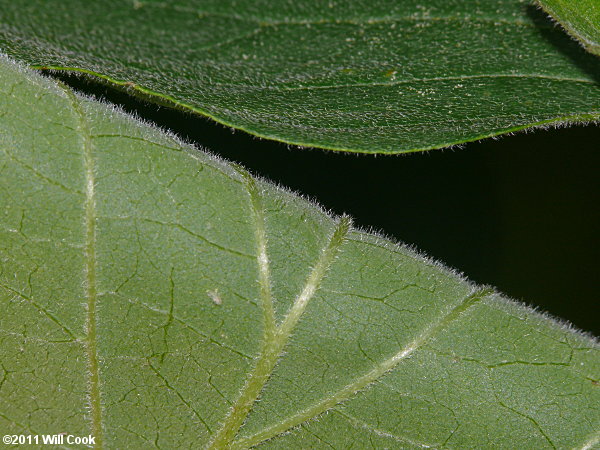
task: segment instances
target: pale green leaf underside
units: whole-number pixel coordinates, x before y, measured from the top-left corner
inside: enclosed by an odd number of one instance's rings
[[[486,290],[475,287],[448,270],[384,239],[352,229],[347,218],[332,218],[308,202],[184,144],[173,137],[1,58],[0,68],[0,430],[11,434],[48,433],[93,434],[108,448],[244,447],[259,444],[274,448],[410,448],[427,447],[581,448],[598,443],[600,426],[599,348],[594,341]]]
[[[597,0],[537,0],[540,5],[545,10],[555,19],[573,36],[579,40],[588,51],[600,56],[600,2]]]
[[[274,2],[270,0],[180,0],[176,2],[121,0],[94,2],[86,0],[30,0],[23,2],[0,0],[0,49],[31,65],[83,71],[123,85],[158,102],[172,102],[253,134],[290,143],[350,151],[392,153],[442,147],[539,125],[596,120],[600,117],[600,60],[585,52],[527,0],[487,0],[479,3],[467,0],[352,0],[340,2],[313,0]]]

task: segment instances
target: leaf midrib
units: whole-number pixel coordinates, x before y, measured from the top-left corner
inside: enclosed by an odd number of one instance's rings
[[[91,432],[95,439],[95,448],[99,449],[103,448],[103,425],[100,386],[100,380],[97,347],[97,286],[96,269],[97,265],[96,250],[96,206],[95,183],[95,166],[92,141],[87,118],[80,100],[70,88],[57,81],[57,85],[66,95],[75,114],[78,134],[82,140],[83,166],[85,178],[84,225],[85,230],[84,261],[84,280],[85,296],[87,300],[86,307],[85,329],[86,335],[84,340],[87,357],[89,407],[91,412]]]

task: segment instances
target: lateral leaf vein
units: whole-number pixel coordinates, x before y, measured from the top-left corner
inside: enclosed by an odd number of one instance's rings
[[[261,351],[255,366],[241,391],[240,395],[231,408],[220,429],[216,432],[208,445],[208,449],[220,449],[230,447],[234,439],[247,417],[272,373],[280,357],[295,326],[299,321],[309,302],[319,288],[323,279],[337,255],[351,227],[351,220],[344,215],[340,219],[327,244],[323,249],[316,264],[310,273],[304,287],[280,325],[276,327],[270,339],[263,342]]]

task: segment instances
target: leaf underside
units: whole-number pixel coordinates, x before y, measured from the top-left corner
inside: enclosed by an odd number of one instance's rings
[[[537,0],[540,6],[546,11],[564,27],[567,32],[580,41],[583,46],[590,52],[600,56],[600,3],[596,0]]]
[[[31,0],[24,2],[0,0],[0,49],[32,66],[78,71],[98,76],[157,101],[197,111],[222,123],[260,136],[295,144],[350,151],[394,153],[443,147],[535,126],[557,123],[596,121],[600,116],[600,61],[583,50],[526,0],[488,0],[476,3],[464,0],[432,0],[424,3],[416,0],[354,0],[336,3],[313,0],[297,0],[293,2],[200,0],[171,2],[114,0],[99,2],[79,0]]]
[[[0,57],[0,411],[0,427],[6,434],[95,434],[99,447],[124,448],[248,447],[260,444],[267,448],[416,448],[420,447],[457,448],[550,448],[593,447],[600,440],[600,352],[597,342],[486,289],[475,287],[445,268],[387,240],[351,228],[348,218],[333,218],[301,198],[252,177],[242,169],[217,160],[152,127],[96,101],[81,97],[56,81],[42,77]]]

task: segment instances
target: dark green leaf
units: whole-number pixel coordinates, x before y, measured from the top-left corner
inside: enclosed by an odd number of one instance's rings
[[[23,2],[0,0],[0,48],[30,65],[82,71],[103,77],[159,102],[171,102],[260,136],[302,145],[352,151],[393,153],[448,146],[538,125],[596,120],[600,117],[600,61],[580,48],[526,0],[487,0],[483,2],[436,0],[424,2],[414,0],[342,1],[296,0],[292,2],[209,0],[183,0],[175,2],[140,1],[34,0]]]

